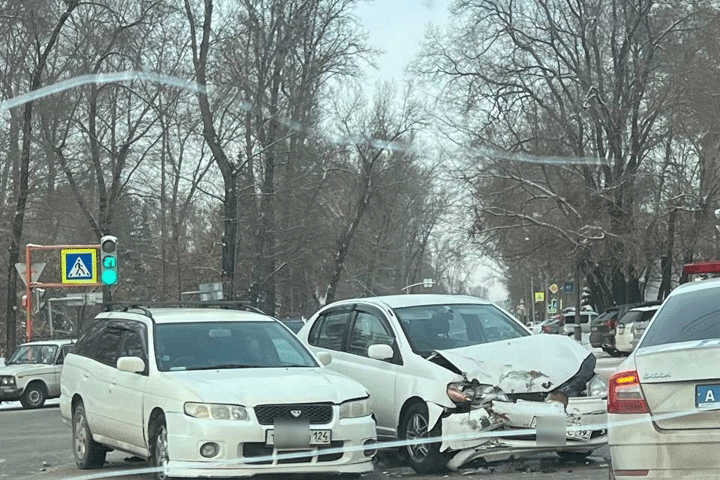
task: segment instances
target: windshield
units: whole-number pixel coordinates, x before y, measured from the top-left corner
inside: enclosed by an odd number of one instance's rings
[[[54,360],[58,347],[54,345],[25,345],[19,347],[12,356],[6,363],[7,365],[16,364],[52,364]]]
[[[157,325],[155,331],[155,356],[159,371],[247,368],[298,367],[314,367],[318,365],[306,349],[291,332],[275,322],[204,322],[202,323],[178,323]]]
[[[492,305],[432,305],[400,308],[393,309],[414,351],[425,356],[436,350],[446,350],[516,338],[531,335],[514,320]]]

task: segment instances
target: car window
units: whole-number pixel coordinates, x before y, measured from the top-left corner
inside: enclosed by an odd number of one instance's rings
[[[58,347],[55,345],[23,345],[18,348],[6,364],[53,364]]]
[[[144,342],[139,333],[133,330],[125,330],[125,337],[121,351],[119,356],[124,357],[138,357],[144,359],[145,361],[146,357],[144,346]]]
[[[92,358],[95,354],[97,343],[105,326],[105,322],[101,320],[94,323],[86,333],[80,337],[73,350],[72,353]]]
[[[643,314],[643,312],[639,311],[631,311],[622,316],[618,322],[620,324],[627,324],[635,322],[640,320]]]
[[[321,319],[321,323],[314,325],[312,332],[311,330],[310,344],[319,347],[340,351],[344,350],[344,346],[346,338],[349,319],[350,319],[350,311],[332,312],[327,314]],[[315,335],[312,334],[314,330]]]
[[[210,322],[159,324],[155,330],[155,355],[159,371],[192,370],[227,368],[311,367],[317,365],[309,352],[292,333],[276,322]]]
[[[368,357],[367,351],[369,346],[375,344],[383,344],[392,346],[394,341],[393,337],[387,330],[380,319],[374,315],[364,312],[358,312],[350,337],[348,351],[350,353]]]
[[[720,310],[718,306],[717,293],[716,289],[706,289],[669,297],[665,304],[657,313],[655,320],[650,324],[640,347],[645,347],[689,341],[720,339]]]
[[[398,308],[394,310],[414,352],[423,355],[428,354],[435,350],[443,350],[516,338],[531,335],[514,320],[492,305],[433,305]]]
[[[94,356],[96,360],[104,364],[115,367],[119,355],[119,351],[125,330],[115,327],[107,327],[100,337],[97,350]]]

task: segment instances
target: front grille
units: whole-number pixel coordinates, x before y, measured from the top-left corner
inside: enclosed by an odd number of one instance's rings
[[[262,465],[272,465],[274,460],[278,464],[292,464],[311,463],[315,457],[317,462],[330,462],[340,460],[343,455],[343,450],[344,442],[340,441],[332,441],[330,445],[324,445],[308,450],[292,450],[287,452],[292,454],[307,453],[307,456],[301,456],[289,458],[271,459],[274,451],[272,447],[260,442],[250,442],[243,444],[243,456],[247,464]],[[322,453],[324,450],[338,449],[338,452]],[[267,457],[260,460],[254,460],[259,457]],[[277,455],[282,455],[282,450]]]
[[[332,404],[298,404],[294,405],[264,405],[256,406],[254,410],[260,424],[265,425],[273,425],[276,420],[281,419],[298,419],[309,420],[310,425],[316,425],[327,424],[331,422],[333,413],[333,409]],[[297,411],[301,412],[299,416],[295,416],[292,412],[298,413]]]

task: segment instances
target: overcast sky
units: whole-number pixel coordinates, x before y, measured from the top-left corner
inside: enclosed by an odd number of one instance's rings
[[[378,67],[377,71],[368,70],[368,84],[373,85],[378,81],[385,81],[394,80],[399,86],[402,82],[404,69],[419,51],[427,24],[443,25],[447,20],[449,7],[451,0],[375,0],[365,4],[361,4],[357,12],[368,32],[370,45],[383,51],[376,61]]]

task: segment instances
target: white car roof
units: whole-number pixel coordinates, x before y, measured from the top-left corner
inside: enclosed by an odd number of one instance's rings
[[[152,319],[156,324],[175,323],[186,323],[209,322],[266,321],[270,322],[275,321],[273,317],[266,315],[250,311],[229,309],[213,308],[151,308],[147,309],[152,315]],[[151,322],[151,319],[141,311],[137,309],[130,308],[127,312],[116,311],[100,313],[97,318],[118,319],[128,318],[129,313],[136,319],[141,316]]]
[[[444,294],[401,294],[395,295],[347,299],[336,302],[330,305],[336,305],[358,303],[373,304],[380,305],[391,308],[401,308],[405,307],[444,304],[473,304],[492,305],[492,302],[473,296]]]
[[[76,339],[49,339],[47,340],[40,340],[22,343],[20,346],[31,345],[55,345],[59,346],[76,342]]]
[[[720,278],[711,278],[713,279],[708,279],[689,282],[678,286],[678,287],[671,291],[668,297],[671,297],[677,295],[681,295],[687,293],[699,291],[707,289],[720,288]]]
[[[659,309],[661,305],[659,305],[661,304],[655,305],[640,307],[635,307],[627,311],[629,312],[633,311],[638,312],[643,312],[657,310]]]

